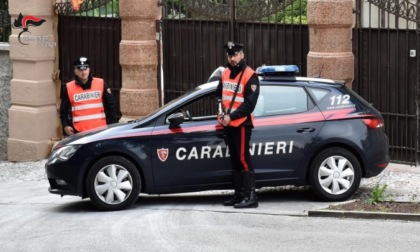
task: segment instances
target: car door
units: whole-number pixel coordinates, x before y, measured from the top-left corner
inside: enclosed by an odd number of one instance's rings
[[[231,165],[227,148],[223,136],[223,129],[217,121],[216,116],[216,107],[214,93],[200,98],[175,110],[172,114],[181,110],[186,115],[185,121],[175,128],[170,128],[167,121],[162,125],[156,126],[151,136],[152,148],[152,161],[155,185],[162,187],[213,185],[219,185],[231,183]]]
[[[251,146],[250,150],[256,173],[256,178],[261,182],[272,183],[269,181],[290,180],[298,180],[304,176],[305,171],[304,162],[307,152],[320,130],[324,124],[324,118],[318,107],[313,103],[304,87],[291,85],[262,85],[257,106],[254,111],[255,115],[255,126],[251,140]]]

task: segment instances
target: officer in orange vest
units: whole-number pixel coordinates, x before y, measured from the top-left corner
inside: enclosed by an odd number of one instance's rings
[[[223,46],[227,53],[228,64],[223,74],[218,86],[216,95],[221,101],[223,113],[218,116],[220,122],[224,127],[227,142],[233,167],[233,183],[235,192],[232,198],[222,203],[226,206],[233,206],[236,208],[245,208],[258,207],[258,202],[255,190],[255,180],[254,169],[250,159],[250,142],[253,126],[253,117],[252,113],[256,105],[259,94],[259,80],[254,70],[247,65],[244,58],[243,45],[235,42],[228,42]]]
[[[63,128],[64,135],[69,136],[79,132],[104,126],[118,121],[116,110],[116,101],[112,94],[110,89],[105,84],[103,79],[92,77],[90,71],[89,60],[85,57],[80,57],[74,61],[74,66],[75,80],[67,83],[65,87],[62,88],[61,93],[60,117]]]

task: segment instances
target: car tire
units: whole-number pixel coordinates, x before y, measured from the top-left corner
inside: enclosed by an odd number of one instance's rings
[[[125,209],[129,207],[138,199],[141,188],[141,180],[139,172],[133,163],[125,158],[118,156],[108,156],[110,157],[105,157],[96,162],[89,171],[86,182],[87,192],[94,206],[100,210],[109,211],[113,211]]]
[[[313,161],[310,170],[310,183],[316,195],[321,199],[327,201],[342,201],[348,199],[356,192],[360,185],[362,173],[360,164],[357,158],[348,150],[341,148],[329,148],[322,151]]]

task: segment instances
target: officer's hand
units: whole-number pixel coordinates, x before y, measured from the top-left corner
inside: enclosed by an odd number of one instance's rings
[[[229,115],[225,115],[222,121],[222,125],[225,126],[229,125],[231,121],[230,116]]]
[[[75,134],[74,133],[74,129],[70,126],[66,126],[64,129],[64,130],[68,136]]]

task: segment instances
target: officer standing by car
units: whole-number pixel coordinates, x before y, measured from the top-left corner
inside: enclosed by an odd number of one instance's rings
[[[94,77],[91,77],[89,61],[86,57],[78,57],[73,64],[74,66],[75,80],[69,82],[62,88],[60,112],[60,117],[63,128],[64,134],[68,136],[80,132],[114,123],[118,121],[116,110],[116,101],[112,94],[110,89],[105,84],[103,79]]]
[[[234,196],[230,199],[222,203],[226,206],[233,206],[236,208],[245,208],[258,207],[258,202],[255,190],[255,178],[254,169],[250,159],[250,140],[253,127],[253,117],[252,113],[257,103],[259,92],[259,80],[254,70],[246,65],[245,56],[243,50],[244,45],[233,42],[228,42],[224,45],[227,55],[228,63],[219,83],[216,95],[221,101],[221,110],[218,117],[219,121],[224,127],[227,142],[233,167],[233,172]]]

